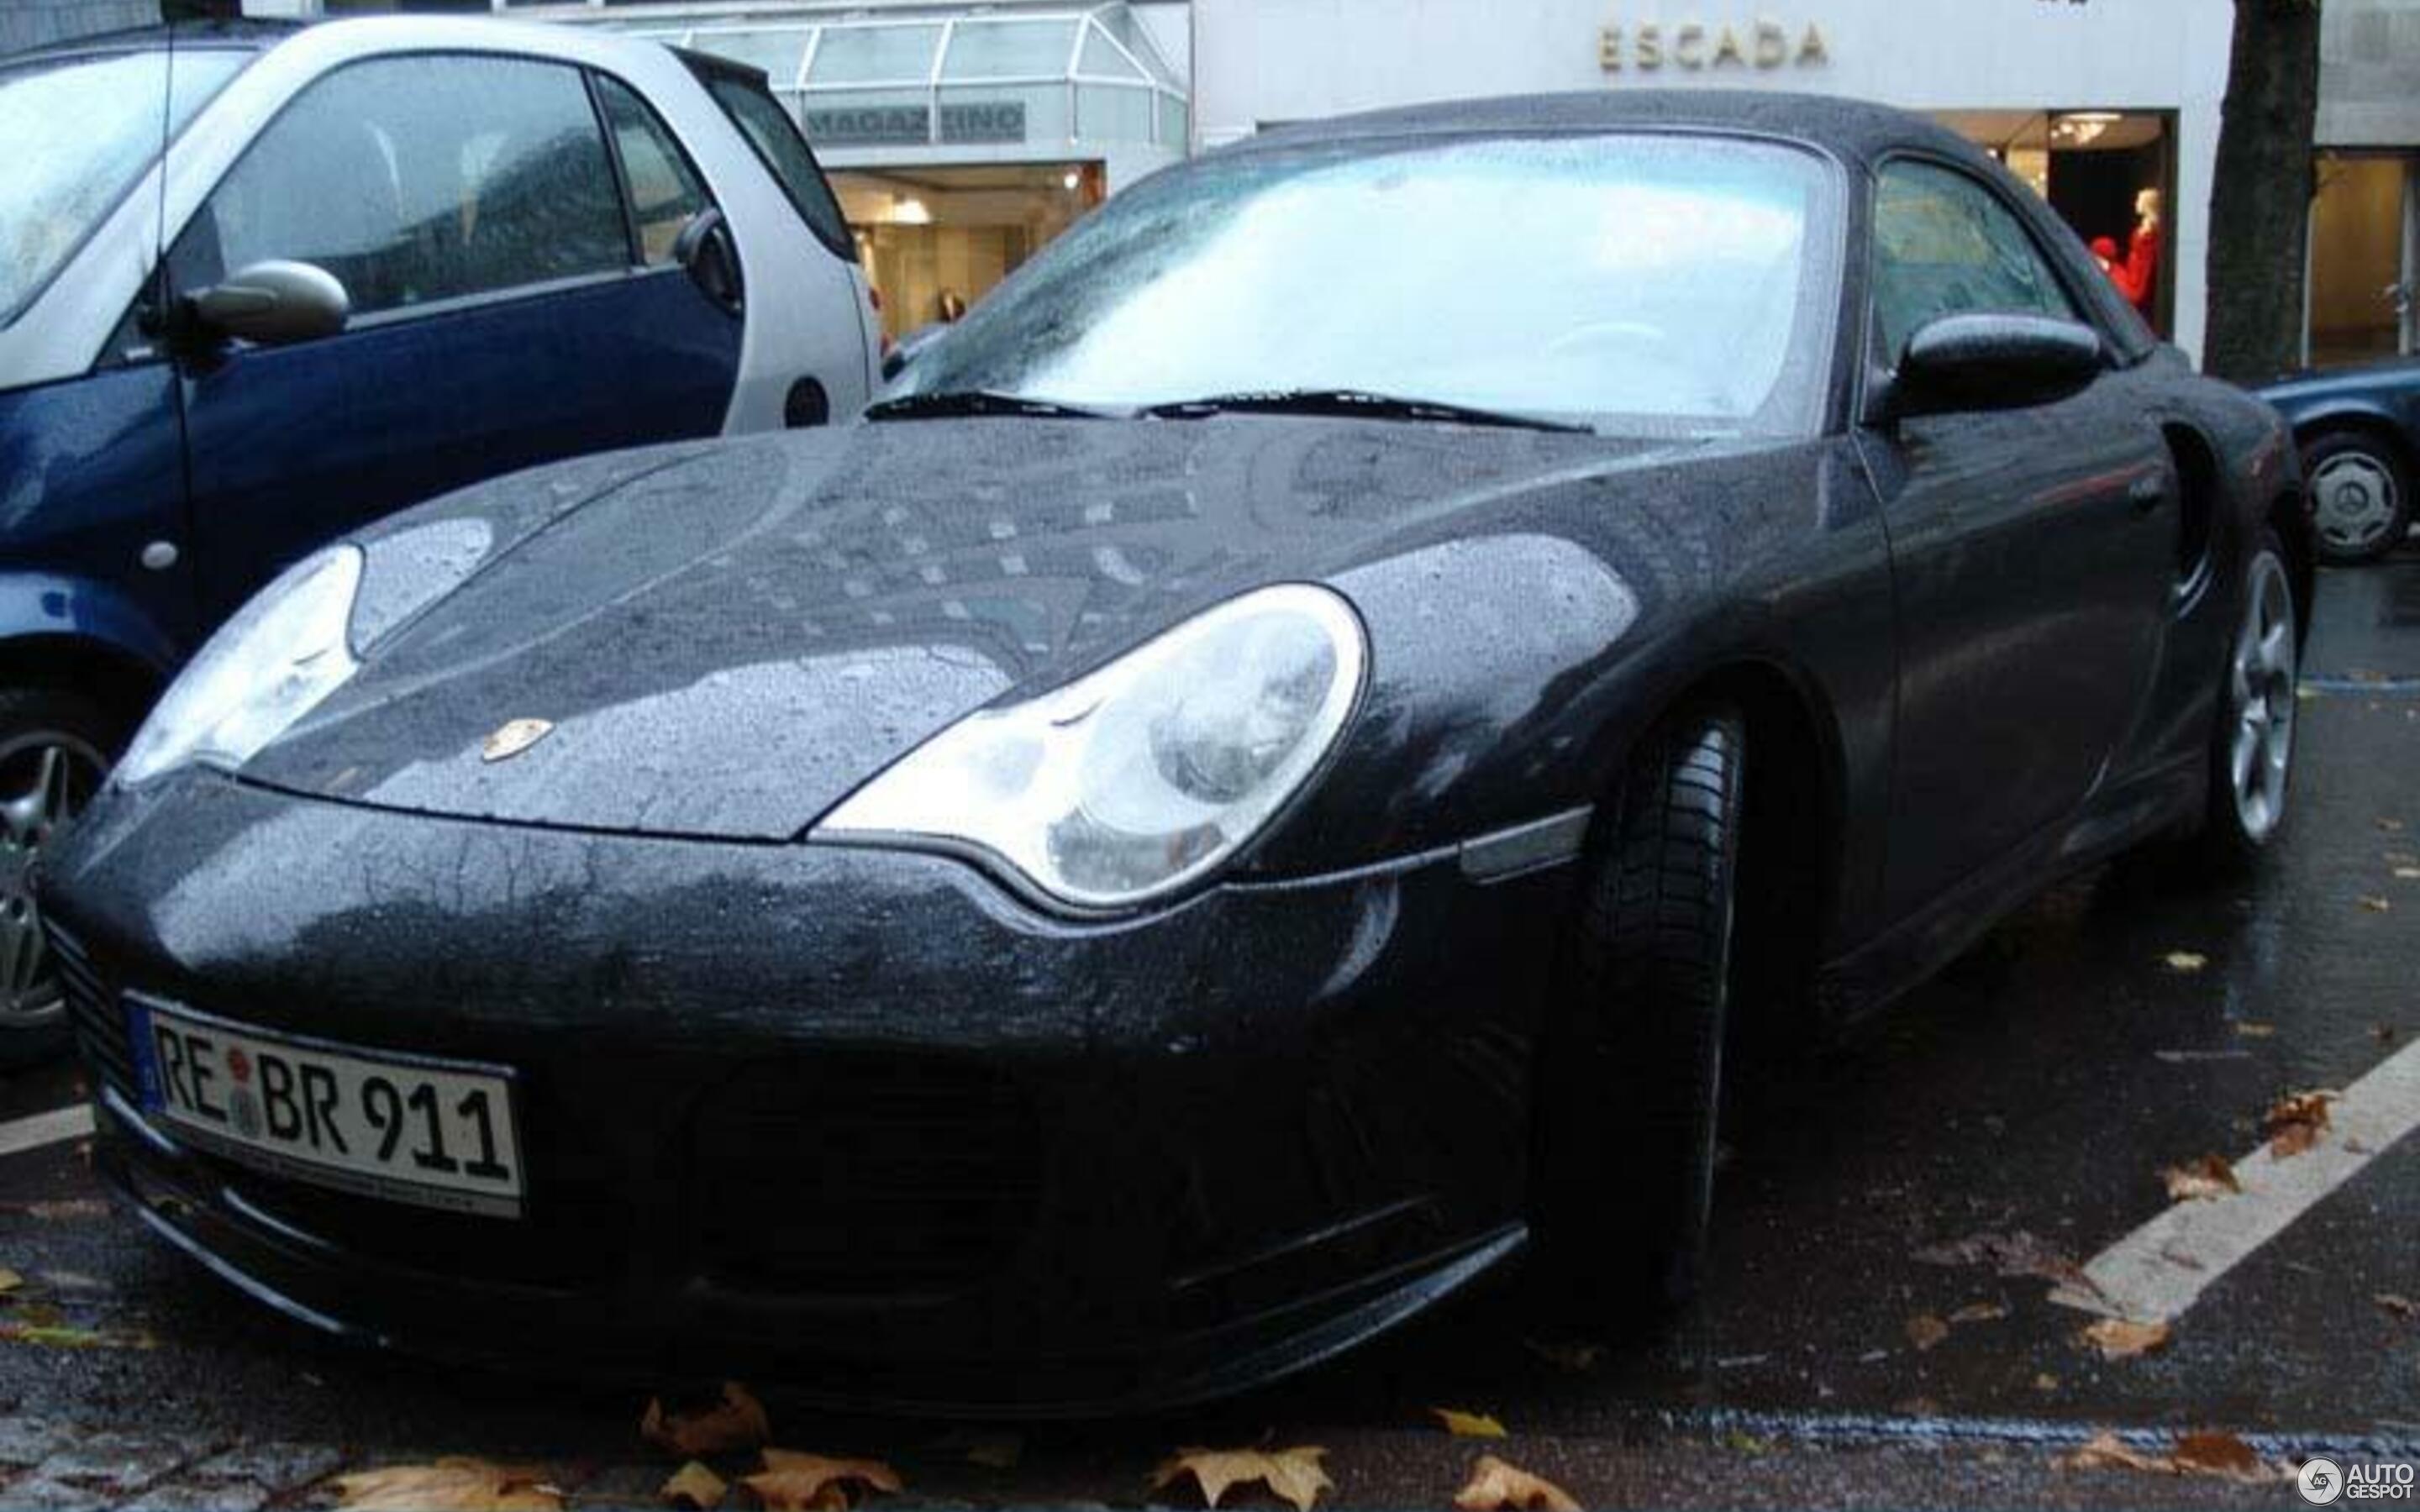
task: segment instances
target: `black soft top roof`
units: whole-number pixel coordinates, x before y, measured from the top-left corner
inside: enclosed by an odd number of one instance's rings
[[[1238,144],[1238,148],[1434,134],[1544,132],[1622,129],[1702,130],[1767,135],[1816,145],[1850,161],[1869,162],[1893,148],[1912,147],[1971,161],[1986,156],[1957,133],[1916,114],[1868,101],[1801,93],[1719,89],[1621,89],[1465,100],[1379,110],[1274,129]]]

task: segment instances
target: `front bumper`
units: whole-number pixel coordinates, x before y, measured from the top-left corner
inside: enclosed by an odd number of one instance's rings
[[[768,1371],[846,1406],[1025,1415],[1144,1409],[1229,1393],[1313,1363],[1400,1319],[1484,1270],[1520,1242],[1529,1037],[1571,881],[1567,866],[1481,886],[1449,851],[1327,879],[1220,887],[1146,918],[1085,925],[1040,915],[962,862],[917,854],[817,846],[730,844],[500,826],[355,808],[194,775],[102,808],[58,859],[46,900],[70,962],[80,1041],[100,1091],[100,1165],[152,1227],[255,1295],[319,1328],[427,1353],[678,1379]],[[136,1105],[117,995],[131,989],[287,1034],[518,1067],[529,1201],[520,1220],[402,1208],[258,1173],[188,1145]]]

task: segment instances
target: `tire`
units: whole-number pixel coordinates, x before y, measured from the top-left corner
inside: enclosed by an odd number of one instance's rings
[[[129,733],[127,717],[89,696],[67,688],[0,687],[0,1067],[22,1068],[55,1057],[69,1045],[70,1034],[57,968],[40,933],[39,911],[29,887],[29,869],[65,824],[91,799]]]
[[[2391,442],[2367,431],[2339,431],[2317,433],[2302,449],[2304,475],[2315,506],[2317,548],[2322,562],[2348,566],[2381,560],[2404,541],[2412,519],[2412,486],[2409,469]]]
[[[1568,986],[1542,1032],[1536,1088],[1532,1228],[1555,1308],[1569,1323],[1625,1330],[1652,1320],[1696,1293],[1702,1264],[1714,1181],[1729,1003],[1745,752],[1744,722],[1734,709],[1695,707],[1665,722],[1641,744],[1601,825],[1572,937]]]
[[[2286,818],[2298,706],[2296,691],[2300,649],[2293,580],[2282,542],[2273,531],[2263,529],[2255,539],[2242,573],[2241,602],[2220,678],[2218,708],[2211,739],[2208,805],[2198,841],[2205,859],[2234,866],[2244,865],[2273,844]]]

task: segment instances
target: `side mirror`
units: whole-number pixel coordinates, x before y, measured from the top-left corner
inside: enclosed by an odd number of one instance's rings
[[[690,216],[675,239],[672,252],[702,293],[721,308],[737,315],[744,305],[741,270],[732,233],[720,209],[708,208]]]
[[[1888,393],[1885,419],[1950,411],[2013,409],[2046,403],[2071,394],[2087,385],[2103,367],[2103,346],[2097,331],[2077,322],[2034,316],[1977,314],[1942,316],[1919,328],[1908,340]]]
[[[267,260],[250,264],[217,285],[190,295],[188,302],[194,320],[210,332],[263,345],[280,345],[310,340],[338,333],[345,328],[349,313],[349,298],[342,284],[328,271],[309,263],[287,260]]]

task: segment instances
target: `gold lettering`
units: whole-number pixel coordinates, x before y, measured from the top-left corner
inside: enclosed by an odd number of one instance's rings
[[[1637,67],[1646,69],[1659,69],[1663,60],[1660,27],[1657,23],[1650,23],[1638,26],[1635,41],[1635,60]]]
[[[1606,71],[1620,71],[1621,68],[1621,28],[1616,24],[1602,28],[1600,38],[1600,68]]]
[[[1699,23],[1685,23],[1678,26],[1674,53],[1675,60],[1683,68],[1693,69],[1702,68],[1704,61],[1702,47],[1704,29]]]
[[[1787,36],[1780,23],[1768,18],[1760,18],[1755,24],[1754,63],[1758,69],[1774,69],[1788,61],[1789,48]]]
[[[1717,68],[1727,61],[1732,64],[1745,66],[1745,55],[1732,26],[1727,23],[1720,28],[1713,62]]]
[[[1817,24],[1809,22],[1799,47],[1796,61],[1801,66],[1828,62],[1828,54],[1823,39]]]

